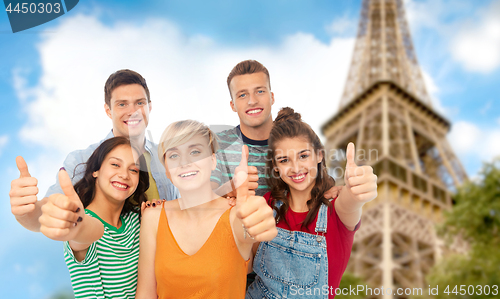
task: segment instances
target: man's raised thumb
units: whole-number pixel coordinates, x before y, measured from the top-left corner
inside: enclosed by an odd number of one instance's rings
[[[235,178],[237,198],[236,196],[236,202],[245,202],[248,196],[248,147],[245,145],[243,145],[242,148],[241,160],[239,165],[236,169]]]
[[[22,156],[17,156],[16,159],[16,163],[17,167],[20,172],[20,178],[29,177],[31,177],[30,173],[29,173],[27,164],[26,163]]]

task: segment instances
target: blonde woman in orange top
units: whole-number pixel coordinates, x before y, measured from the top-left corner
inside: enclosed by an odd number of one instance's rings
[[[145,209],[141,227],[137,299],[149,298],[244,298],[245,292],[247,267],[246,262],[250,257],[253,243],[273,239],[277,234],[273,213],[263,197],[249,196],[245,171],[247,164],[248,149],[244,147],[241,163],[237,170],[236,181],[240,186],[237,190],[236,206],[231,209],[227,200],[215,194],[212,190],[210,182],[211,171],[215,169],[216,163],[215,153],[218,147],[213,133],[207,126],[195,121],[187,120],[174,123],[167,127],[161,138],[159,146],[159,158],[165,165],[167,176],[179,190],[181,197],[175,200],[164,202],[163,206]]]

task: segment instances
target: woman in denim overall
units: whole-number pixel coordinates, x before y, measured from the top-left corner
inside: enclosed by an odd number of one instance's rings
[[[264,196],[273,208],[278,225],[289,228],[278,227],[278,235],[271,241],[261,242],[254,257],[253,269],[257,276],[247,291],[246,298],[333,298],[342,274],[349,258],[354,232],[360,219],[362,205],[376,197],[376,178],[370,166],[357,167],[354,162],[354,145],[349,145],[347,152],[348,162],[346,168],[348,172],[345,177],[346,185],[335,202],[335,212],[329,213],[329,208],[333,211],[332,203],[321,195],[335,185],[334,180],[327,174],[324,149],[318,137],[310,127],[301,120],[300,114],[296,113],[290,108],[283,108],[278,114],[270,134],[266,172],[271,192]],[[345,260],[342,269],[333,269],[333,259],[329,265],[326,233],[329,220],[334,222],[337,218],[342,230],[347,231],[345,235],[330,232],[331,237],[336,234],[337,241],[344,244],[342,256],[331,257]],[[339,272],[339,279],[333,285],[329,285],[329,270]],[[292,215],[303,215],[300,218]]]

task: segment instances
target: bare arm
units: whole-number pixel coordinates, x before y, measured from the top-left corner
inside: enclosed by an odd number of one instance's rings
[[[360,220],[362,213],[362,207],[365,203],[360,203],[355,201],[350,193],[344,188],[335,202],[335,210],[338,216],[342,222],[346,227],[348,229],[352,231]]]
[[[40,224],[38,219],[42,214],[42,209],[41,211],[42,206],[46,204],[48,202],[48,198],[46,197],[39,201],[36,201],[33,205],[33,209],[32,211],[25,214],[20,215],[16,215],[14,212],[14,206],[12,206],[12,211],[15,216],[15,217],[19,224],[20,224],[25,228],[31,231],[36,232],[40,232]],[[12,204],[12,199],[11,202]]]
[[[264,198],[260,196],[253,196],[249,195],[248,180],[248,176],[246,172],[248,153],[248,148],[243,145],[242,152],[242,159],[236,171],[236,181],[241,182],[237,188],[237,192],[236,207],[231,210],[231,222],[233,234],[241,256],[246,260],[250,259],[253,243],[263,241],[271,241],[277,234],[276,224],[274,219],[272,210],[269,206]]]
[[[252,246],[252,253],[249,260],[248,259],[247,270],[247,274],[249,274],[253,272],[253,264],[255,257],[257,251],[260,244],[260,242],[255,242]]]
[[[75,258],[79,261],[83,261],[90,245],[101,238],[104,232],[104,225],[97,219],[87,215],[84,215],[83,220],[79,228],[79,233],[77,233],[73,239],[69,241],[69,245],[73,251]]]
[[[39,219],[40,225],[40,231],[46,236],[51,239],[59,241],[69,241],[70,246],[73,250],[76,258],[81,261],[85,258],[86,251],[91,244],[101,238],[104,232],[104,226],[99,220],[85,214],[82,202],[74,189],[70,179],[66,171],[59,171],[59,181],[64,194],[54,194],[49,197],[46,204],[41,207],[42,214]]]
[[[155,264],[156,242],[157,233],[159,218],[162,211],[162,206],[158,206],[154,208],[149,207],[145,209],[142,219],[141,224],[139,252],[138,275],[138,282],[136,295],[136,299],[157,299],[155,270],[154,269]]]

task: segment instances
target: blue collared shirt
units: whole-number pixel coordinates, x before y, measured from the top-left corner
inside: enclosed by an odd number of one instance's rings
[[[159,195],[161,199],[172,200],[180,197],[179,191],[166,176],[164,167],[159,160],[158,155],[158,145],[146,139],[145,148],[149,153],[151,157],[150,169],[152,176],[156,183]],[[106,137],[106,138],[97,143],[91,145],[87,148],[83,150],[77,150],[69,153],[64,162],[63,165],[70,177],[73,185],[77,183],[82,178],[86,168],[86,163],[88,159],[98,146],[107,139],[114,137],[112,130]],[[56,175],[56,183],[49,188],[45,196],[48,197],[53,194],[63,193]]]

